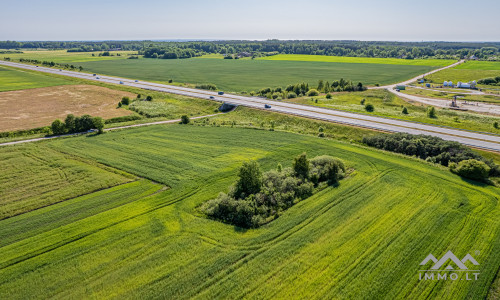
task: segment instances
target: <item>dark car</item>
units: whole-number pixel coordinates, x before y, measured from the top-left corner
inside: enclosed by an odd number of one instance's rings
[[[210,96],[209,99],[215,99],[215,97],[214,96]]]
[[[271,108],[271,106],[267,104],[266,103],[264,107],[267,108]]]
[[[224,95],[224,92],[222,91],[220,91],[219,90],[218,95]]]

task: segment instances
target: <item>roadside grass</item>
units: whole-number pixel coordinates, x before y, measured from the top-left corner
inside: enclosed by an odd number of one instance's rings
[[[409,103],[385,90],[369,90],[362,92],[354,92],[332,93],[332,98],[328,99],[323,95],[316,97],[306,97],[291,99],[287,99],[287,101],[303,104],[348,111],[412,121],[469,130],[481,131],[500,134],[500,131],[492,126],[495,121],[500,122],[500,117],[450,110],[449,109],[437,108],[437,118],[431,118],[427,117],[427,106],[419,103]],[[370,103],[374,105],[375,109],[373,113],[369,113],[365,110],[365,106],[360,103],[364,98],[366,103]],[[402,113],[403,107],[407,107],[409,114]]]
[[[116,60],[85,62],[81,63],[85,70],[95,73],[119,76],[129,78],[161,82],[165,83],[171,80],[180,83],[202,84],[209,83],[215,84],[219,90],[242,92],[257,91],[262,88],[282,86],[303,82],[307,82],[311,85],[316,85],[319,79],[333,81],[341,78],[348,79],[368,85],[377,83],[388,84],[404,80],[431,70],[435,67],[417,65],[413,66],[401,65],[375,64],[343,63],[287,61],[246,60],[242,59],[232,60],[213,58],[196,58],[194,59],[178,59],[174,60],[160,59]]]
[[[7,218],[91,192],[123,183],[133,180],[133,176],[126,173],[85,161],[75,159],[39,144],[28,144],[20,146],[7,146],[0,149],[0,188],[1,193],[0,204],[0,219]]]
[[[17,60],[21,58],[28,59],[35,59],[41,61],[46,61],[65,64],[73,64],[82,62],[93,61],[118,60],[128,58],[130,54],[137,54],[137,51],[109,51],[114,56],[98,56],[103,51],[85,52],[68,52],[65,50],[22,50],[24,53],[0,54],[1,57],[8,57],[12,59]],[[117,56],[118,53],[121,56]]]
[[[413,59],[381,58],[359,57],[332,56],[318,55],[285,54],[284,54],[280,54],[271,56],[255,58],[259,60],[284,61],[299,61],[322,62],[345,63],[356,63],[379,64],[406,65],[430,66],[441,67],[449,65],[455,62],[454,60],[434,59]]]
[[[71,81],[61,78],[56,78],[49,76],[43,74],[39,72],[35,73],[31,72],[27,72],[21,69],[7,68],[0,65],[0,92],[27,89],[37,88],[71,84]]]
[[[431,98],[452,100],[456,96],[460,96],[456,99],[460,102],[464,101],[483,102],[498,104],[500,104],[500,95],[485,95],[469,94],[465,94],[457,93],[456,91],[452,93],[448,93],[445,91],[428,90],[408,87],[400,92],[411,95],[416,95]],[[466,89],[464,92],[468,92]]]
[[[153,97],[153,101],[147,101],[135,100],[127,107],[130,109],[148,118],[162,117],[168,119],[179,119],[182,115],[195,116],[213,114],[221,104],[218,102],[186,97],[178,95],[156,92],[148,92],[147,94]],[[142,97],[143,100],[146,97]]]
[[[359,298],[369,294],[373,297],[403,298],[410,294],[416,298],[485,298],[500,266],[498,253],[500,228],[498,198],[500,193],[497,188],[463,180],[441,167],[402,156],[321,138],[276,131],[182,125],[169,125],[125,130],[92,137],[78,137],[45,142],[44,147],[70,153],[168,185],[170,189],[134,200],[107,195],[121,190],[126,193],[126,185],[64,202],[0,222],[0,235],[8,237],[9,243],[0,248],[0,299],[42,298],[63,296],[71,298],[219,298],[230,293],[233,298],[263,298],[272,294],[287,298]],[[295,205],[274,221],[258,229],[244,230],[206,218],[196,209],[201,203],[214,197],[235,180],[239,166],[248,159],[257,159],[263,169],[275,168],[278,162],[288,167],[292,158],[304,151],[311,157],[324,154],[342,158],[355,172],[336,187],[330,187]],[[449,250],[461,257],[474,250],[480,251],[481,274],[477,281],[418,281],[418,264],[430,253],[440,257]],[[30,219],[43,227],[24,233]],[[100,203],[98,199],[110,201],[104,207],[92,209],[89,202]],[[146,184],[144,191],[153,189],[146,180],[136,186]],[[16,224],[10,234],[5,224]],[[81,205],[87,209],[72,217]],[[129,197],[138,196],[131,187]]]

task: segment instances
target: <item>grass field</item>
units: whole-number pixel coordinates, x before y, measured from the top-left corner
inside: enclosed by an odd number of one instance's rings
[[[307,82],[315,86],[320,79],[332,81],[342,78],[373,85],[376,83],[385,84],[397,82],[426,72],[434,68],[430,66],[416,66],[379,64],[345,63],[315,62],[290,61],[242,60],[228,60],[213,58],[199,59],[170,60],[154,59],[122,60],[114,60],[85,62],[79,63],[88,71],[97,73],[151,81],[165,82],[171,79],[176,82],[196,83],[213,83],[220,89],[230,91],[254,91],[267,87],[274,87],[303,82]]]
[[[105,119],[122,116],[129,115],[133,112],[124,109],[120,109],[116,106],[123,96],[128,96],[134,99],[136,95],[131,93],[92,85],[65,85],[63,86],[57,86],[6,92],[0,92],[0,131],[9,131],[34,128],[48,126],[56,119],[64,120],[67,114],[81,115],[86,114],[103,117]]]
[[[98,56],[100,52],[68,52],[65,50],[23,50],[23,53],[4,54],[0,54],[0,57],[8,57],[12,59],[18,60],[20,58],[31,59],[35,59],[41,61],[46,61],[65,64],[65,63],[74,64],[82,62],[91,61],[116,60],[125,59],[131,54],[137,54],[137,51],[111,51],[109,52],[115,56]],[[117,56],[116,54],[120,54],[122,56]]]
[[[463,180],[448,171],[413,159],[324,139],[282,132],[233,128],[169,125],[127,130],[91,137],[78,137],[45,142],[36,151],[38,156],[44,156],[47,151],[63,151],[144,177],[142,181],[105,190],[0,221],[0,299],[48,298],[258,298],[361,298],[367,295],[374,298],[485,298],[499,268],[500,227],[498,198],[500,194],[497,188]],[[337,187],[328,188],[292,207],[276,220],[256,230],[244,230],[204,218],[196,208],[234,182],[238,167],[246,159],[257,159],[264,169],[274,168],[278,162],[288,167],[292,158],[303,151],[312,156],[326,154],[342,158],[355,172]],[[477,281],[418,281],[419,263],[430,253],[440,257],[449,249],[462,258],[468,252],[477,257],[481,273]],[[172,188],[163,191],[147,180],[152,180]],[[11,153],[21,147],[0,148],[0,153]],[[29,224],[43,224],[38,227]]]
[[[459,81],[464,82],[468,82],[473,80],[477,81],[484,78],[500,76],[500,62],[474,61],[468,61],[453,68],[440,71],[428,76],[427,75],[427,79],[432,80],[432,82],[441,84],[445,81],[453,81],[455,84]],[[481,88],[494,89],[498,89],[498,87],[489,86],[485,85],[480,85]]]
[[[0,66],[0,92],[35,88],[55,86],[60,85],[71,84],[71,82],[61,78],[56,78],[39,73],[27,72],[19,69],[7,68]]]
[[[456,89],[451,93],[447,93],[444,89],[443,91],[437,90],[431,90],[415,88],[408,87],[401,92],[406,94],[417,95],[430,98],[445,99],[453,100],[454,96],[459,96],[458,100],[461,101],[485,102],[490,103],[500,104],[500,95],[495,95],[461,94]],[[468,92],[467,90],[463,90],[464,92]]]
[[[280,54],[271,56],[256,58],[259,60],[284,61],[299,61],[322,62],[347,63],[381,64],[402,65],[408,65],[429,66],[440,67],[449,65],[455,62],[454,60],[428,59],[416,59],[412,60],[392,58],[380,58],[358,57],[325,56],[323,55],[310,55],[288,54]]]

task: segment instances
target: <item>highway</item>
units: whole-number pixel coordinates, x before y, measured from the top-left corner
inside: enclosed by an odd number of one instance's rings
[[[272,107],[265,110],[275,112],[355,126],[389,132],[404,132],[414,134],[423,134],[435,136],[448,140],[455,141],[474,147],[493,151],[500,152],[500,136],[486,133],[462,130],[394,119],[323,108],[286,102],[276,101],[253,97],[230,94],[219,95],[215,92],[162,84],[101,75],[94,76],[87,73],[55,69],[4,61],[0,61],[0,65],[8,66],[73,77],[115,84],[121,84],[134,87],[206,99],[213,97],[212,100],[259,109],[264,109],[265,103]]]

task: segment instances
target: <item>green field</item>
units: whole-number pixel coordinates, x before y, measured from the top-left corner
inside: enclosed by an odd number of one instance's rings
[[[77,64],[81,62],[92,61],[115,60],[125,59],[131,54],[137,54],[137,51],[111,51],[110,53],[115,56],[98,56],[100,52],[68,52],[65,50],[23,50],[23,53],[1,54],[0,53],[0,57],[8,57],[15,60],[22,58],[42,61],[46,61],[65,64],[66,63],[73,64]],[[122,56],[117,56],[116,54],[120,54]]]
[[[28,72],[18,69],[8,68],[0,66],[0,92],[44,87],[55,86],[59,85],[72,84],[72,82],[61,78],[57,78],[45,75],[41,73]]]
[[[432,298],[453,299],[486,297],[500,266],[499,188],[463,180],[442,168],[413,159],[320,138],[275,131],[181,125],[170,125],[125,130],[92,137],[83,136],[45,142],[32,150],[42,157],[48,152],[61,151],[96,162],[146,178],[139,181],[100,191],[0,221],[0,299],[72,298],[164,298],[168,299],[199,298],[332,298],[357,299],[369,296],[373,298]],[[257,159],[264,170],[276,167],[277,162],[289,167],[292,158],[304,151],[311,157],[326,154],[341,158],[354,172],[337,187],[330,187],[295,205],[274,221],[258,229],[244,230],[205,218],[197,209],[201,203],[216,196],[235,180],[238,168],[244,160]],[[470,252],[479,261],[481,273],[477,281],[418,281],[419,264],[430,252],[439,257],[449,250],[462,257]],[[0,153],[15,153],[23,147],[0,148]],[[0,160],[2,169],[14,168]],[[161,185],[171,187],[162,191]]]
[[[282,54],[269,56],[257,58],[260,60],[285,61],[305,61],[324,62],[347,63],[355,63],[378,64],[410,65],[427,66],[441,67],[449,65],[455,62],[454,60],[428,59],[412,59],[412,60],[392,58],[381,58],[359,57],[332,56],[316,55],[283,54]]]
[[[495,70],[500,71],[500,62],[496,61],[468,61],[453,68],[456,69],[464,69],[483,70]]]
[[[87,62],[78,63],[87,71],[97,73],[151,81],[165,82],[171,79],[176,82],[183,82],[196,84],[201,83],[213,83],[220,89],[230,91],[256,91],[262,88],[282,86],[303,82],[316,85],[319,79],[332,81],[342,78],[366,84],[389,84],[413,77],[435,68],[430,66],[415,66],[380,64],[346,63],[283,61],[249,60],[229,60],[212,58],[204,59],[180,59],[174,60],[158,59],[114,60]]]
[[[453,68],[440,71],[426,77],[429,80],[434,83],[442,84],[445,81],[453,81],[455,84],[459,81],[464,82],[468,82],[473,80],[477,81],[484,78],[500,76],[500,62],[476,61],[468,61]],[[498,87],[484,85],[480,85],[481,88],[487,88],[498,89]]]

